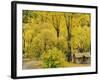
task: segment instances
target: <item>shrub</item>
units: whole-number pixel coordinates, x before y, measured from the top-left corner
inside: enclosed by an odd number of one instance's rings
[[[43,62],[43,67],[47,68],[51,68],[62,67],[67,66],[66,63],[67,65],[66,59],[64,53],[63,53],[59,50],[56,48],[52,48],[54,49],[51,49],[43,53],[43,56],[42,54],[41,58]]]

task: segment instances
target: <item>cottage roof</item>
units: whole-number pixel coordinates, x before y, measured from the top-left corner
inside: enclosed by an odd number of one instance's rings
[[[81,53],[75,53],[75,55],[74,53],[75,57],[79,58],[83,56],[82,55]]]
[[[85,52],[83,53],[74,53],[75,57],[79,58],[85,56],[86,57],[90,57],[91,56],[89,52]]]
[[[91,56],[89,52],[87,52],[82,54],[86,57],[90,57]]]

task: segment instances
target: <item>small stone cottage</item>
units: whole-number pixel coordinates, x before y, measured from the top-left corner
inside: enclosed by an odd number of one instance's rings
[[[89,52],[85,52],[87,53],[75,53],[72,55],[73,59],[72,57],[73,61],[72,59],[73,63],[82,64],[90,64],[91,58],[91,56]]]

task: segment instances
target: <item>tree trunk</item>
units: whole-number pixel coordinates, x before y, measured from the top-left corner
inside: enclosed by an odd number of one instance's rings
[[[57,38],[59,38],[59,29],[56,30],[57,34]]]
[[[66,14],[64,14],[64,15],[66,22],[66,27],[68,36],[67,39],[68,51],[66,57],[67,55],[67,61],[70,62],[72,61],[72,57],[71,48],[71,15],[66,16]]]
[[[56,29],[57,41],[57,48],[59,48],[59,40],[60,28],[60,20],[58,19],[60,19],[58,15],[53,15],[52,17],[52,21],[55,31]]]
[[[68,16],[68,22],[67,26],[68,34],[68,41],[67,39],[68,43],[68,62],[71,62],[72,61],[71,50],[71,16]]]

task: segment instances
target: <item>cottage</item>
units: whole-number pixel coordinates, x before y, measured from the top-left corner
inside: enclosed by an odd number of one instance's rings
[[[71,56],[73,57],[72,60],[73,63],[84,64],[90,64],[91,58],[91,56],[89,52],[85,52],[87,53],[75,53]]]

